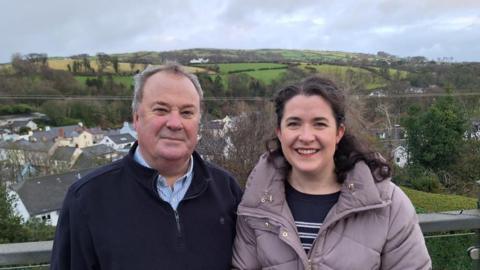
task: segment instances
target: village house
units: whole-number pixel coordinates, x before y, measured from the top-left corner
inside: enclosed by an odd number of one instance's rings
[[[206,59],[199,57],[201,58],[196,59],[192,59],[189,61],[191,64],[195,64],[208,63],[209,61],[208,57],[207,59]]]
[[[12,142],[0,142],[0,161],[8,160],[9,161],[22,166],[27,163],[33,166],[40,167],[45,167],[49,165],[48,162],[50,156],[52,156],[59,144],[52,142],[44,142],[40,143],[23,140],[19,140]]]
[[[101,129],[102,128],[96,127],[92,127],[94,128],[89,128],[88,131],[91,135],[92,133],[92,141],[93,145],[94,145],[100,142],[103,138],[109,131]]]
[[[83,151],[79,148],[67,146],[61,146],[59,147],[58,147],[50,158],[52,167],[55,168],[55,171],[64,171],[71,168],[75,163],[82,152]]]
[[[132,135],[128,134],[113,134],[109,135],[106,135],[102,141],[98,144],[103,144],[111,147],[117,151],[123,152],[127,152],[136,140]]]
[[[134,128],[132,123],[126,122],[126,120],[123,124],[123,127],[119,130],[119,134],[130,134],[132,137],[137,138],[137,133]]]
[[[403,146],[397,146],[396,148],[392,150],[391,155],[393,158],[394,163],[398,166],[402,168],[404,168],[408,161],[408,153],[405,147]]]
[[[45,119],[46,115],[41,113],[35,112],[34,113],[26,114],[8,115],[4,115],[0,116],[0,126],[6,126],[18,121],[31,121],[37,119]]]
[[[10,129],[14,132],[18,134],[19,133],[24,129],[28,130],[33,131],[37,130],[38,128],[37,124],[31,120],[22,120],[20,121],[14,121],[10,124],[8,125]]]
[[[74,169],[80,169],[96,167],[100,165],[112,162],[117,160],[123,157],[127,152],[119,152],[107,145],[103,144],[97,144],[89,147],[81,148],[82,152],[76,160],[73,166]]]
[[[85,169],[87,170],[74,171],[66,173],[54,175],[50,175],[36,178],[27,179],[14,186],[9,193],[14,199],[12,203],[16,212],[23,220],[25,222],[32,218],[38,218],[46,222],[51,225],[56,226],[58,221],[59,213],[62,207],[63,200],[70,185],[94,169]]]
[[[68,146],[81,148],[93,145],[93,135],[84,127],[82,123],[77,124],[79,125],[74,125],[58,127],[46,127],[44,131],[34,132],[32,135],[33,140],[37,141],[46,142],[51,141],[58,142],[59,145],[64,146]]]

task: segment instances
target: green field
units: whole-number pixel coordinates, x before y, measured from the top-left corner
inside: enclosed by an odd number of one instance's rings
[[[287,67],[286,65],[274,63],[227,63],[225,64],[217,64],[220,68],[219,72],[222,74],[228,74],[229,72],[250,69],[254,69],[256,70],[264,68],[274,68]],[[206,66],[213,66],[216,64],[206,64],[208,65],[203,65]]]
[[[399,73],[399,77],[401,80],[406,79],[409,72],[401,70],[390,68],[389,69],[389,75],[391,78],[395,78],[397,76],[397,72]],[[378,67],[369,67],[378,71],[380,71],[380,68]]]
[[[284,72],[285,74],[285,70],[280,69],[276,69],[274,70],[261,70],[246,72],[248,75],[268,85],[275,79],[279,79]]]

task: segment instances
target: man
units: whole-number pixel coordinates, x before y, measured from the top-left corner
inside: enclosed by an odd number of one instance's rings
[[[101,168],[73,184],[67,193],[57,228],[52,255],[51,268],[57,270],[116,269],[230,269],[232,246],[235,234],[236,208],[241,196],[241,190],[232,176],[223,170],[205,161],[195,152],[201,112],[202,89],[196,77],[184,71],[181,66],[171,63],[161,67],[150,67],[136,76],[134,98],[132,104],[134,125],[138,135],[138,141],[123,159]]]

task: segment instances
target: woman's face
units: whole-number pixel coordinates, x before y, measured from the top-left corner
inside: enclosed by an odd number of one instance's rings
[[[283,117],[281,120],[280,127],[276,129],[276,134],[281,143],[283,153],[287,161],[291,164],[293,173],[298,174],[314,174],[323,175],[333,173],[334,169],[334,162],[333,157],[336,149],[336,145],[341,139],[345,131],[345,127],[342,123],[337,129],[335,118],[331,107],[322,96],[314,95],[310,96],[298,95],[290,99],[285,105]]]

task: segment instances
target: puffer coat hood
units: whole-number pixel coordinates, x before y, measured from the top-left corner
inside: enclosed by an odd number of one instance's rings
[[[376,182],[367,164],[359,161],[348,174],[342,186],[338,202],[332,207],[323,224],[309,254],[305,253],[297,234],[296,227],[285,197],[284,183],[285,179],[281,173],[282,158],[271,162],[267,160],[268,154],[264,154],[249,177],[244,195],[238,208],[237,233],[234,248],[233,265],[234,269],[286,269],[290,270],[299,269],[317,270],[343,269],[431,269],[431,263],[413,206],[404,193],[388,179]]]

